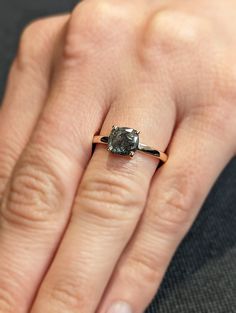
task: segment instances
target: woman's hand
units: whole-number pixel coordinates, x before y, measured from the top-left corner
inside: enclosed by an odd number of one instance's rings
[[[221,171],[236,152],[236,34],[236,0],[165,1],[87,0],[77,6],[72,14],[38,21],[29,26],[23,34],[18,54],[12,68],[0,117],[0,191],[1,195],[0,244],[0,313],[66,313],[84,312],[119,313],[142,312],[155,294],[174,252],[192,224],[207,194]],[[131,159],[110,154],[103,146],[98,145],[91,159],[93,137],[95,133],[109,134],[112,124],[140,129],[141,141],[164,151],[168,146],[169,161],[156,172],[157,160],[138,153]]]

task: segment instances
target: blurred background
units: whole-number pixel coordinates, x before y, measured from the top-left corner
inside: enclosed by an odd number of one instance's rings
[[[148,313],[236,313],[236,307],[236,158],[226,168],[214,187],[204,205],[199,216],[192,229],[180,247],[174,259],[171,264],[165,279],[157,295],[148,309]],[[2,97],[9,67],[15,55],[21,31],[29,22],[37,18],[59,13],[71,11],[78,1],[72,0],[0,0],[0,100]]]

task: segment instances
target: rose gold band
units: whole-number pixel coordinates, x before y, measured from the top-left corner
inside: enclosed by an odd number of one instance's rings
[[[145,153],[158,159],[165,163],[167,161],[168,157],[166,153],[162,152],[161,151],[146,145],[141,143],[139,143],[137,151],[139,151]],[[108,144],[108,136],[103,136],[99,135],[101,136],[94,136],[93,140],[93,144],[94,143]]]

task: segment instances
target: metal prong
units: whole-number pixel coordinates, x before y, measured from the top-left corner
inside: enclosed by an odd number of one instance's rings
[[[132,158],[135,154],[134,150],[133,152],[132,150],[129,154],[130,157]]]
[[[140,134],[140,131],[138,129],[137,134]]]
[[[112,129],[116,129],[114,130],[118,129],[118,126],[114,125],[113,124]]]

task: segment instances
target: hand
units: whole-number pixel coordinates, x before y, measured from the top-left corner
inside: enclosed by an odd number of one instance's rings
[[[24,30],[17,58],[13,64],[0,117],[0,191],[1,195],[0,244],[0,313],[51,313],[100,312],[119,313],[142,312],[151,300],[161,282],[168,265],[177,247],[191,226],[204,200],[217,177],[230,159],[235,155],[236,83],[236,39],[235,34],[236,2],[232,0],[225,2],[219,0],[179,1],[145,1],[87,0],[78,5],[72,14],[37,21]],[[143,142],[167,152],[169,156],[168,162],[156,171],[157,160],[138,153],[131,159],[110,154],[102,145],[98,145],[92,157],[92,140],[95,133],[109,134],[113,124],[132,127],[141,131],[140,137]]]

